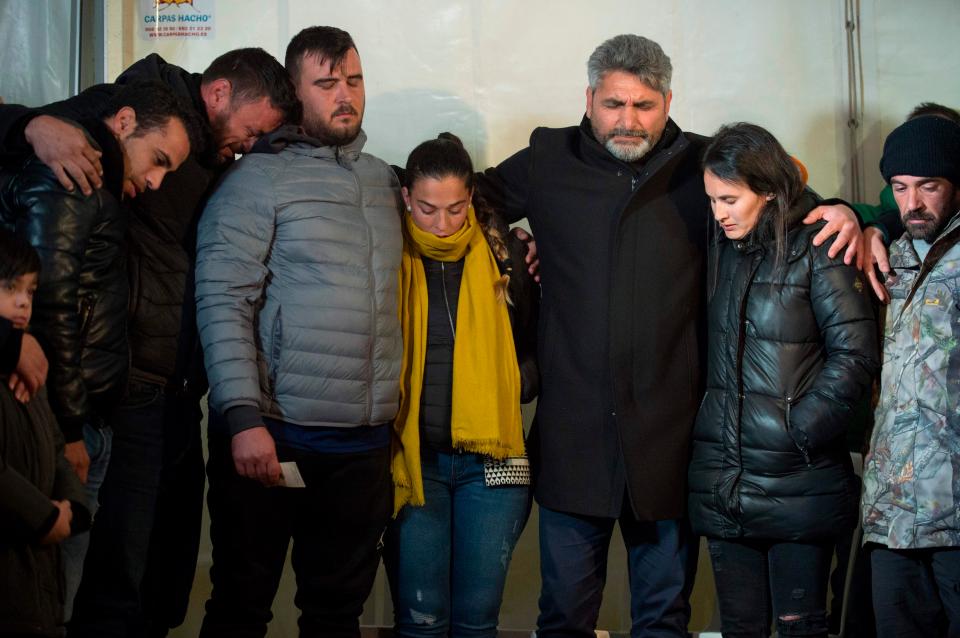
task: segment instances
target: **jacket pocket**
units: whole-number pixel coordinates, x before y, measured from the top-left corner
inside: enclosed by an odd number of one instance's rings
[[[276,385],[280,362],[282,334],[281,308],[278,307],[277,312],[274,318],[271,332],[270,345],[270,349],[268,355],[268,374],[274,386]]]
[[[797,402],[798,397],[788,396],[785,399],[785,424],[786,432],[798,450],[802,455],[806,464],[810,467],[811,461],[809,451],[804,442],[798,441],[798,437],[794,432],[791,422],[791,409],[793,404]]]
[[[713,490],[714,506],[719,516],[719,523],[726,533],[738,535],[741,519],[743,515],[743,505],[740,491],[741,483],[741,472],[729,472],[725,475],[721,475],[715,484]]]
[[[553,369],[556,357],[555,351],[558,347],[555,336],[557,320],[555,314],[551,308],[547,308],[543,316],[544,326],[542,336],[538,349],[538,355],[540,352],[540,366],[541,377],[548,375]]]
[[[703,411],[710,391],[704,391],[703,396],[695,413],[693,426],[691,434],[693,441],[705,441],[715,439],[711,435],[711,426],[715,423],[716,419],[712,419]],[[716,417],[715,410],[710,416]]]
[[[131,250],[127,262],[129,288],[128,305],[127,312],[130,319],[135,317],[138,310],[141,293],[140,270],[140,259]]]
[[[90,293],[86,293],[79,298],[79,314],[80,320],[79,335],[81,343],[86,343],[87,335],[89,331],[94,310],[96,303],[96,299],[94,295]]]

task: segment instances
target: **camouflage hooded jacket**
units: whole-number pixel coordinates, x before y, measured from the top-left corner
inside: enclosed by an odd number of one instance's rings
[[[886,283],[892,300],[886,314],[880,399],[876,410],[875,427],[865,468],[862,507],[864,540],[902,549],[960,546],[960,244],[955,239],[960,230],[960,215],[956,215],[933,243],[925,261],[921,261],[909,237],[905,236],[890,245],[890,263],[896,275]],[[911,291],[923,268],[940,255],[939,259],[911,296]]]

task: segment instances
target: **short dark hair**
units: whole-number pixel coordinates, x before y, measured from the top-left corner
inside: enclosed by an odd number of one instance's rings
[[[775,261],[778,266],[782,265],[785,255],[788,226],[787,214],[797,202],[804,191],[804,184],[797,164],[769,131],[755,124],[741,122],[722,126],[715,135],[706,150],[702,161],[703,169],[709,171],[724,182],[743,184],[756,194],[773,196],[762,211],[753,233],[754,237],[771,236],[775,241],[776,250]]]
[[[201,84],[206,85],[218,79],[227,79],[231,84],[232,89],[231,97],[233,106],[237,106],[267,97],[272,106],[282,113],[284,121],[290,123],[299,123],[301,119],[301,106],[289,74],[274,57],[261,48],[252,47],[232,50],[217,57],[202,74]]]
[[[35,249],[24,239],[4,228],[0,228],[0,280],[9,280],[24,275],[40,272],[41,264],[39,257]]]
[[[952,108],[932,102],[922,102],[914,108],[906,118],[907,121],[920,117],[931,116],[942,117],[960,125],[960,112]]]
[[[301,62],[306,55],[313,55],[318,56],[321,63],[329,60],[332,67],[338,65],[351,49],[358,49],[349,33],[336,27],[324,26],[313,26],[301,30],[290,42],[287,47],[285,57],[285,67],[290,77],[295,81],[299,78],[301,67]]]
[[[203,123],[194,106],[184,98],[179,96],[167,85],[159,81],[149,80],[125,84],[109,101],[101,114],[101,118],[113,116],[122,108],[127,107],[135,110],[137,125],[133,135],[139,137],[157,129],[161,129],[167,126],[171,118],[179,119],[183,124],[189,139],[192,153],[199,155],[204,152],[206,146]]]

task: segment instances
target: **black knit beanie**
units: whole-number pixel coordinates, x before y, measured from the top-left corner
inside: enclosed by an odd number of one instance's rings
[[[885,141],[883,155],[880,162],[880,170],[884,179],[889,183],[894,176],[901,175],[919,177],[939,177],[947,179],[955,185],[960,186],[960,125],[939,116],[924,116],[907,121],[891,132]]]

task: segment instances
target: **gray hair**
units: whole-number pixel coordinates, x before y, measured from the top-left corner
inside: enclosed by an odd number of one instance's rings
[[[635,75],[644,83],[665,96],[670,90],[672,67],[670,59],[663,51],[659,44],[645,37],[631,34],[617,35],[607,40],[594,50],[587,62],[589,86],[594,89],[609,71],[621,71]]]

